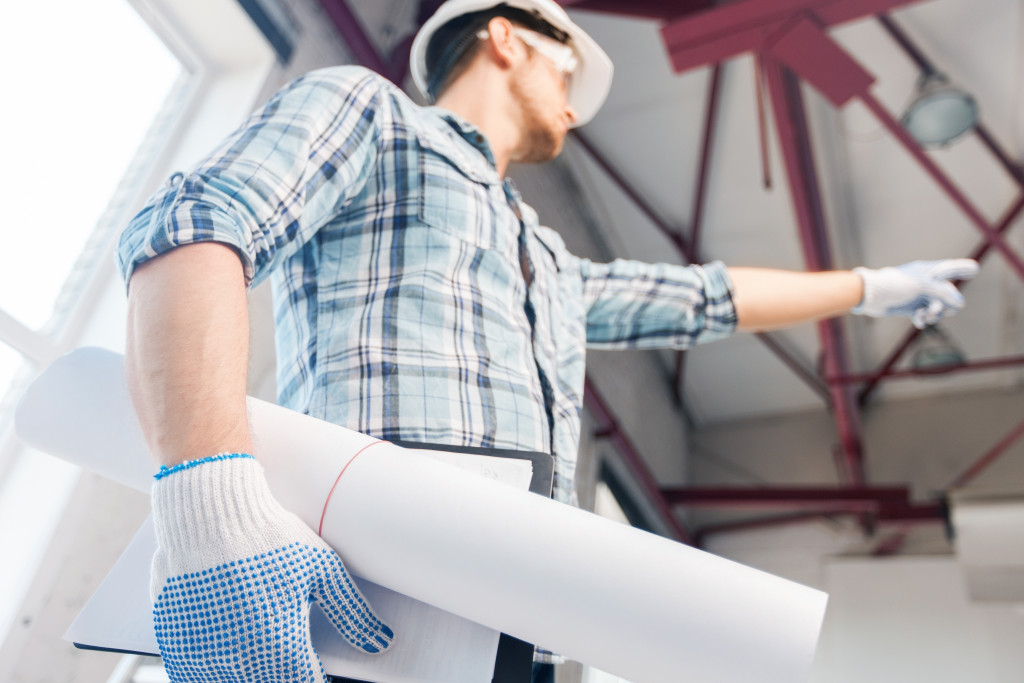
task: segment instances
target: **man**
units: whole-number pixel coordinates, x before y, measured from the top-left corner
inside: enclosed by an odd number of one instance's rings
[[[974,262],[922,262],[880,271],[797,273],[709,265],[685,267],[619,261],[602,265],[574,257],[503,178],[509,162],[542,162],[559,154],[568,129],[593,117],[608,91],[612,66],[602,51],[552,0],[449,0],[422,29],[412,49],[413,77],[437,107],[420,108],[389,82],[363,68],[341,67],[314,72],[285,87],[196,169],[155,195],[122,235],[118,258],[131,292],[127,365],[133,399],[151,450],[163,465],[152,492],[159,547],[153,566],[154,619],[165,664],[174,681],[322,681],[324,675],[308,638],[308,604],[315,599],[352,645],[372,654],[386,651],[395,635],[366,605],[334,552],[273,500],[253,453],[245,409],[247,342],[246,287],[273,278],[281,404],[381,438],[550,452],[556,460],[555,497],[571,503],[582,402],[585,345],[624,348],[693,345],[745,329],[762,329],[853,312],[908,315],[921,325],[963,305],[950,280],[972,276]]]

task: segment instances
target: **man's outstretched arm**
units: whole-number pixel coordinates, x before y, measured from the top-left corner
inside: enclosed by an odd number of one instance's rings
[[[733,287],[733,299],[738,319],[738,329],[749,331],[764,330],[842,315],[849,312],[877,317],[892,316],[907,316],[919,327],[935,323],[945,315],[959,310],[963,305],[963,297],[952,283],[973,277],[978,271],[977,262],[967,259],[953,259],[940,261],[918,261],[896,267],[877,269],[858,268],[851,271],[833,271],[808,273],[756,268],[727,268]]]
[[[754,331],[779,328],[808,321],[829,318],[847,313],[860,302],[863,292],[863,280],[851,271],[801,272],[758,268],[728,267],[728,273],[733,285],[733,299],[738,319],[737,330]]]

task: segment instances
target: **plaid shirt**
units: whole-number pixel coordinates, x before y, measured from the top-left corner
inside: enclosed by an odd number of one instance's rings
[[[270,276],[274,295],[279,399],[282,405],[384,439],[551,452],[555,457],[555,498],[571,502],[583,396],[585,347],[620,348],[685,347],[731,334],[737,322],[723,265],[682,267],[623,261],[603,265],[570,255],[556,232],[538,225],[537,215],[497,173],[487,142],[476,128],[442,109],[418,107],[391,83],[359,67],[335,67],[307,74],[282,89],[196,169],[158,192],[129,224],[119,242],[118,261],[126,282],[137,265],[178,245],[210,240],[234,246],[242,259],[247,280],[253,285]]]

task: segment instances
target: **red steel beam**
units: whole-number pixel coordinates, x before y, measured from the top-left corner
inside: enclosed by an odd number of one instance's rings
[[[934,63],[924,55],[918,47],[888,14],[880,14],[877,18],[880,24],[922,72],[925,76],[937,73]]]
[[[406,79],[409,67],[409,56],[415,32],[401,40],[388,58],[381,54],[371,37],[354,11],[346,0],[320,0],[321,6],[336,28],[358,63],[384,76],[399,86]],[[420,24],[426,20],[439,3],[434,0],[421,0],[419,16]]]
[[[901,509],[909,504],[909,489],[904,486],[847,488],[847,487],[791,486],[785,487],[675,487],[662,489],[662,494],[669,504],[690,507],[778,507],[824,509],[833,506],[841,510],[880,510],[886,507]]]
[[[980,122],[975,125],[974,131],[981,141],[997,159],[1011,177],[1020,185],[1024,188],[1024,166],[1010,158],[1006,152],[998,142],[994,138],[989,130],[983,123]]]
[[[411,34],[397,44],[389,60],[389,70],[387,74],[388,78],[394,83],[400,86],[407,76],[410,68],[410,56],[412,44],[416,34]]]
[[[627,2],[620,0],[557,0],[564,8],[580,9],[618,15],[636,17],[667,20],[683,16],[706,9],[713,4],[713,0],[631,0]]]
[[[903,126],[888,112],[874,96],[866,92],[859,97],[862,102],[937,184],[994,248],[998,249],[1010,267],[1024,281],[1024,263],[1019,255],[1006,241],[1001,233],[987,221],[980,212],[927,154],[917,141],[913,139]]]
[[[694,206],[690,223],[690,252],[696,260],[700,258],[700,242],[703,230],[704,208],[713,140],[716,127],[722,66],[719,62],[712,67],[709,79],[704,118],[701,150],[694,196]],[[677,404],[681,405],[683,401],[686,358],[686,350],[681,350],[676,353],[676,361],[673,385],[673,393]]]
[[[824,383],[819,375],[812,372],[797,360],[792,354],[779,344],[775,336],[762,332],[758,332],[754,335],[794,373],[811,389],[820,397],[828,408],[832,409],[832,396],[828,386]]]
[[[704,547],[709,536],[725,533],[737,532],[768,528],[823,519],[833,519],[841,516],[854,515],[860,517],[865,513],[860,509],[839,510],[827,508],[816,510],[811,510],[710,524],[698,528],[693,534],[696,547],[700,548]],[[899,507],[891,506],[883,512],[875,513],[875,521],[887,523],[898,523],[905,525],[916,523],[948,523],[947,508],[941,503],[928,503],[917,505],[910,504]]]
[[[933,369],[910,369],[898,371],[891,371],[884,375],[886,379],[899,379],[928,377],[933,375],[957,373],[967,371],[977,371],[999,369],[1024,365],[1024,356],[1007,356],[1009,357],[987,359],[937,367]],[[855,384],[874,380],[878,376],[873,373],[859,373],[824,378],[828,384]]]
[[[787,175],[804,257],[811,271],[829,270],[832,266],[824,217],[800,86],[792,72],[770,58],[764,58],[767,85]],[[845,465],[844,478],[845,484],[857,486],[864,481],[862,445],[858,411],[849,388],[843,385],[832,385],[829,389],[832,400],[833,414],[843,451]],[[848,367],[843,326],[839,318],[818,322],[819,337],[824,355],[825,374],[829,376],[845,376]]]
[[[617,186],[627,195],[634,204],[676,247],[683,263],[695,263],[696,259],[688,242],[681,234],[660,217],[638,192],[597,148],[579,130],[573,130],[572,134],[574,138]],[[798,359],[777,342],[767,333],[758,333],[757,338],[788,367],[794,370],[799,378],[805,381],[811,389],[820,395],[829,393],[819,379],[807,373]]]
[[[691,247],[686,238],[659,216],[650,205],[640,194],[612,164],[592,143],[584,134],[575,129],[571,133],[575,140],[581,145],[608,176],[629,198],[633,203],[676,247],[680,255],[686,263],[695,263],[696,259]]]
[[[693,532],[695,547],[702,548],[706,546],[706,539],[710,536],[726,533],[749,531],[801,523],[825,518],[838,517],[843,515],[842,511],[828,510],[804,511],[757,517],[703,525]]]
[[[594,415],[601,426],[599,433],[602,437],[612,440],[625,463],[660,515],[663,521],[674,534],[676,539],[684,543],[692,544],[692,538],[688,530],[679,520],[661,493],[661,490],[635,445],[620,426],[611,409],[593,382],[587,376],[585,380],[584,399],[585,405]]]
[[[913,328],[877,370],[871,373],[870,377],[865,379],[867,383],[858,394],[858,404],[862,406],[866,404],[871,395],[881,380],[890,376],[896,372],[893,368],[922,332]],[[1001,219],[996,229],[1001,234],[1005,233],[1024,209],[1024,193],[1022,193]],[[989,254],[992,246],[991,242],[983,241],[969,257],[980,262]]]
[[[390,77],[390,70],[362,24],[346,0],[320,0],[320,4],[342,37],[358,63],[386,77]]]
[[[703,123],[703,131],[697,178],[694,195],[694,204],[690,224],[690,252],[696,259],[700,258],[700,245],[703,227],[705,199],[711,158],[711,153],[717,121],[717,113],[720,101],[720,86],[722,66],[719,62],[712,66],[708,84],[708,91]]]
[[[934,64],[891,17],[883,15],[878,17],[879,22],[895,41],[924,74],[936,73],[937,69]],[[859,393],[858,404],[865,405],[881,380],[891,375],[892,369],[917,338],[920,331],[912,330],[894,350]],[[1000,146],[983,123],[979,122],[975,127],[975,132],[986,147],[1023,190],[1024,188],[1024,166],[1010,158],[1006,151]],[[996,230],[1000,235],[1004,233],[1019,214],[1024,204],[1024,194],[1022,194],[1001,220]],[[970,257],[980,261],[990,251],[991,243],[986,240]]]
[[[820,26],[825,27],[888,11],[897,7],[913,3],[919,0],[740,0],[712,8],[666,24],[662,29],[662,36],[674,68],[678,72],[706,64],[724,60],[745,52],[761,52],[769,38],[798,18],[810,18]]]
[[[1014,443],[1024,436],[1024,421],[1022,421],[994,446],[947,486],[947,490],[954,489],[964,486],[976,477],[1000,457],[1005,454]]]
[[[940,73],[935,65],[892,18],[886,15],[879,15],[878,20],[881,25],[919,68],[924,76]],[[1024,166],[1010,158],[1006,151],[1002,148],[983,124],[979,122],[975,127],[974,131],[982,142],[996,158],[1011,177],[1024,187]]]

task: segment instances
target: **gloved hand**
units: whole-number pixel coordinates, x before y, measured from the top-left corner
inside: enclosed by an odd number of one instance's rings
[[[315,600],[339,632],[358,650],[376,655],[390,647],[394,633],[374,615],[333,550],[296,516],[284,509],[271,495],[261,465],[249,454],[222,454],[162,469],[153,488],[152,501],[158,548],[153,560],[151,580],[156,635],[166,669],[173,682],[323,683],[327,677],[309,639],[309,608]]]
[[[862,278],[864,285],[864,293],[860,304],[851,311],[856,314],[878,317],[889,316],[902,316],[911,317],[913,324],[919,329],[934,324],[948,313],[958,311],[964,306],[963,296],[950,281],[970,279],[978,272],[978,263],[971,259],[950,259],[934,261],[916,261],[899,266],[879,269],[855,268],[854,272]]]

